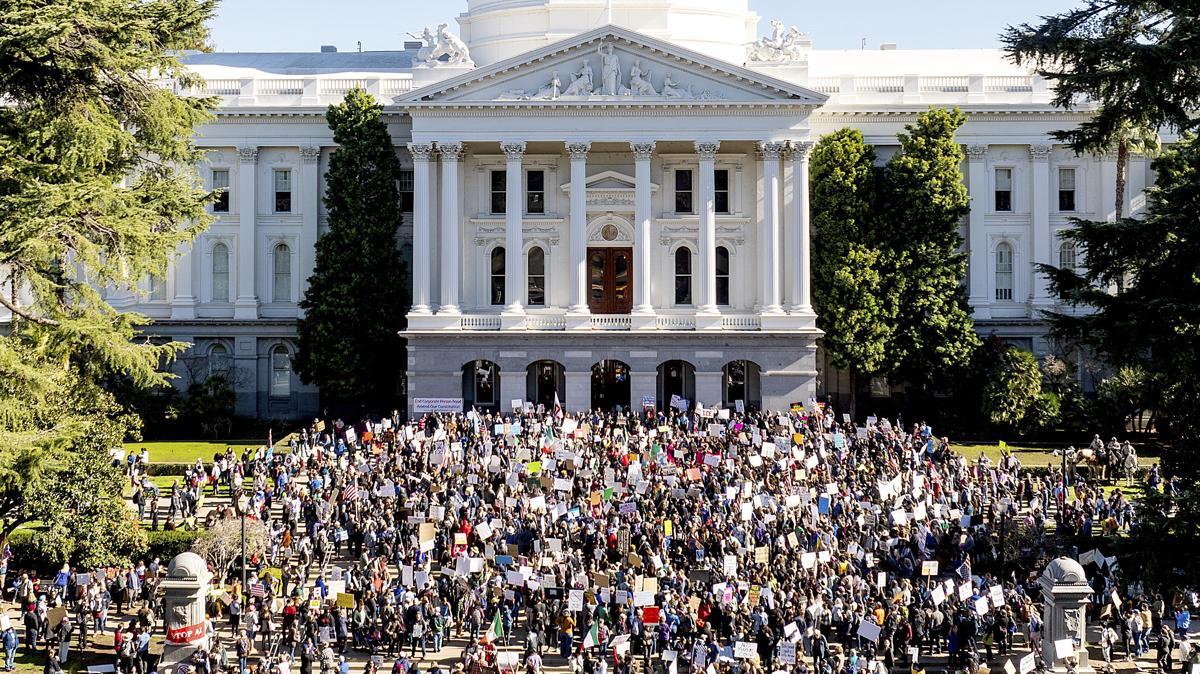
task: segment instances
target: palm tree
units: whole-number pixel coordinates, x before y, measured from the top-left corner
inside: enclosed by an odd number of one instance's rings
[[[1152,158],[1160,152],[1161,140],[1156,129],[1135,125],[1128,121],[1123,123],[1116,132],[1108,149],[1116,151],[1115,212],[1115,222],[1123,218],[1123,205],[1126,191],[1128,155],[1132,152]]]

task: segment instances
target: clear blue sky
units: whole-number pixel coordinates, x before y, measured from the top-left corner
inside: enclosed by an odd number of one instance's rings
[[[1078,5],[1080,0],[1004,0],[996,3],[979,0],[750,0],[751,7],[763,17],[759,31],[769,30],[768,20],[776,17],[809,33],[817,49],[858,49],[864,37],[872,50],[882,42],[897,42],[900,48],[984,48],[997,46],[997,34],[1008,24],[1036,21],[1039,16]],[[343,51],[354,50],[359,40],[364,50],[400,49],[408,31],[420,32],[421,27],[444,21],[457,28],[454,18],[466,9],[466,0],[222,0],[213,28],[213,42],[219,51],[317,51],[322,44],[333,44]]]

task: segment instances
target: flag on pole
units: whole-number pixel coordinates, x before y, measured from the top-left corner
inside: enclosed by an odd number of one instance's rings
[[[491,643],[496,641],[504,636],[504,632],[499,610],[497,610],[492,621],[483,638],[483,643]]]
[[[562,407],[560,401],[557,391],[555,391],[554,396],[554,415],[556,419],[561,419],[563,415]]]
[[[970,579],[972,575],[972,569],[969,555],[967,555],[963,562],[957,570],[957,574],[964,580]]]
[[[598,632],[598,622],[593,622],[590,629],[584,637],[582,646],[586,649],[599,645]]]
[[[345,488],[342,494],[343,501],[356,501],[359,496],[358,485],[354,482],[350,482]]]

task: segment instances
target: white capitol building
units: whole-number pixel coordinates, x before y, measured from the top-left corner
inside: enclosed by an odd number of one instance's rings
[[[845,386],[835,372],[820,367],[809,283],[808,151],[820,136],[847,126],[859,128],[884,161],[897,151],[896,133],[930,106],[959,106],[970,118],[958,135],[968,157],[961,168],[973,202],[963,233],[971,265],[966,285],[978,329],[1042,353],[1049,349],[1038,310],[1054,304],[1034,263],[1075,264],[1076,252],[1057,237],[1072,216],[1100,219],[1113,216],[1115,158],[1079,156],[1051,141],[1048,133],[1078,123],[1088,114],[1052,108],[1046,81],[1014,66],[997,50],[819,50],[797,30],[776,23],[767,38],[758,38],[759,19],[744,0],[469,0],[454,29],[432,30],[400,52],[191,54],[185,61],[223,101],[215,120],[198,131],[198,143],[210,151],[201,175],[227,194],[213,207],[217,222],[178,258],[165,279],[153,279],[142,292],[109,296],[114,305],[153,316],[158,333],[195,344],[178,368],[193,379],[217,368],[233,368],[239,415],[311,416],[319,397],[292,372],[298,308],[325,223],[323,176],[334,148],[324,109],[353,87],[363,87],[381,102],[405,172],[401,188],[407,213],[399,238],[412,269],[414,306],[409,316],[408,398],[452,398],[507,410],[514,399],[548,403],[556,396],[570,409],[656,400],[663,407],[674,395],[704,403],[779,407]],[[1134,156],[1130,164],[1126,213],[1140,213],[1150,172],[1147,160]]]

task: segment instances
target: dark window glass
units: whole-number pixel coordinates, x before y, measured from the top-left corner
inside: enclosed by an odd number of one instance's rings
[[[675,170],[675,213],[694,213],[693,200],[693,172],[690,170]]]
[[[1013,210],[1012,205],[1012,169],[1004,168],[996,169],[995,178],[996,182],[995,199],[995,210],[1002,212],[1009,212]]]
[[[716,213],[725,214],[730,213],[729,170],[716,170],[714,174],[714,182],[715,188],[714,197],[715,209]]]
[[[680,305],[692,304],[692,259],[691,250],[681,246],[675,253],[675,304]]]
[[[414,209],[413,204],[414,180],[414,175],[413,171],[407,170],[401,170],[399,174],[398,184],[401,209],[401,213],[413,213]]]
[[[212,187],[214,191],[218,191],[217,197],[213,204],[212,211],[215,213],[228,213],[230,207],[229,184],[229,170],[214,170],[212,173]]]
[[[501,214],[506,212],[506,171],[491,171],[491,213],[496,214]]]
[[[275,212],[284,213],[291,212],[291,197],[290,180],[291,174],[290,170],[276,170],[274,173],[274,190]]]
[[[727,248],[721,246],[716,248],[716,292],[718,305],[726,306],[730,304],[730,256]]]
[[[544,214],[545,208],[544,171],[537,170],[527,172],[527,212],[531,214]]]
[[[505,301],[505,282],[506,278],[505,273],[505,248],[498,247],[492,250],[491,257],[490,296],[492,305],[504,305]]]
[[[533,247],[528,254],[528,306],[545,306],[545,253],[541,247]]]

